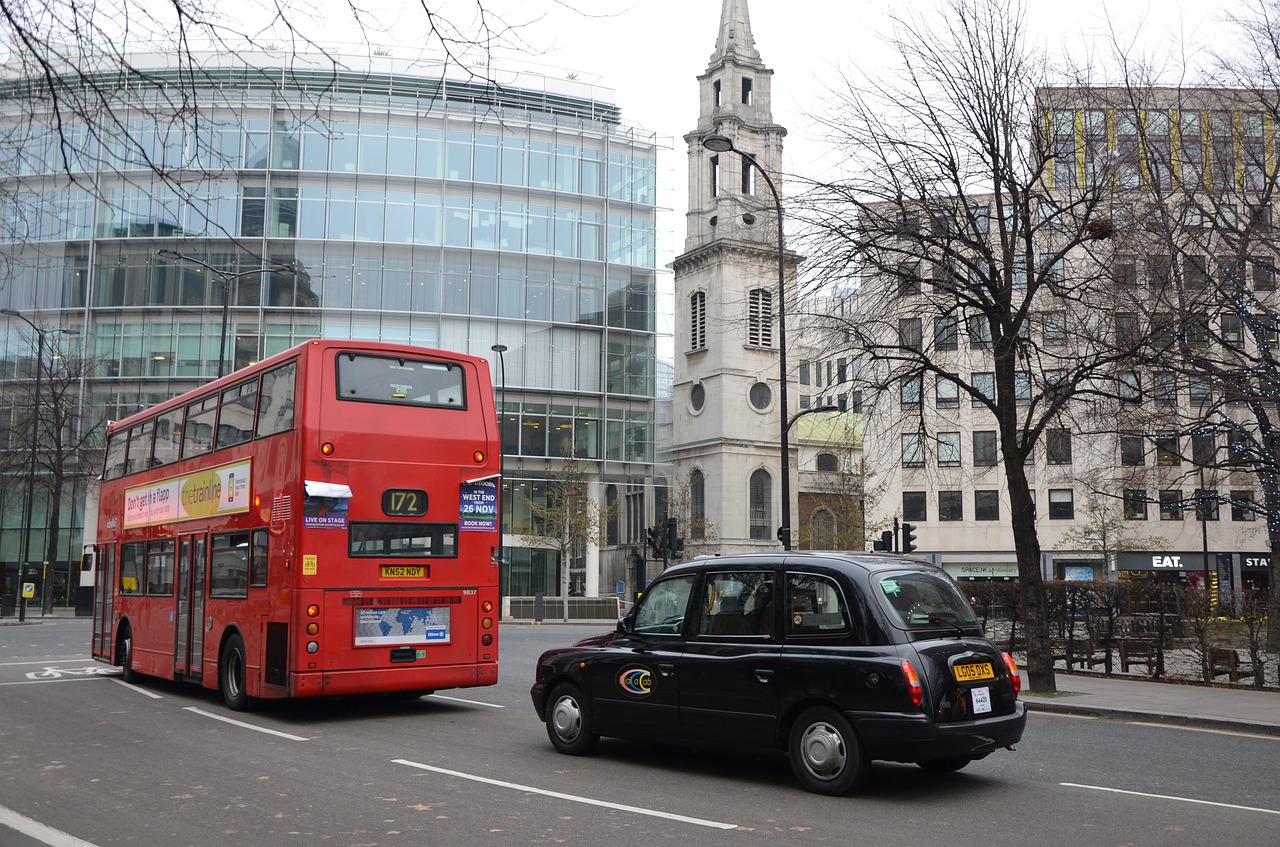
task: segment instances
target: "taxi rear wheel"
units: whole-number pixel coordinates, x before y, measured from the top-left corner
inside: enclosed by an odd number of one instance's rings
[[[556,687],[550,695],[546,712],[546,725],[549,738],[554,747],[560,752],[571,755],[584,755],[593,751],[600,737],[592,731],[590,710],[580,690],[573,684],[565,683]]]
[[[828,707],[814,707],[802,712],[792,726],[789,742],[789,752],[792,768],[799,781],[809,791],[829,795],[843,795],[863,785],[869,774],[869,762],[855,731],[847,719],[837,711]]]

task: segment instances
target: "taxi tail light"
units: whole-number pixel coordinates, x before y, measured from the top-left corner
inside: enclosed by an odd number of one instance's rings
[[[923,692],[919,677],[915,669],[908,660],[904,659],[901,662],[901,667],[908,694],[914,707],[918,707],[921,705]]]
[[[1022,682],[1018,667],[1012,656],[1007,652],[1003,652],[1002,656],[1009,675],[1014,694],[1020,693]]]

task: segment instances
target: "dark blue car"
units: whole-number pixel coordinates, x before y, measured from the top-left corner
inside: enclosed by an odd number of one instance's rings
[[[810,791],[842,795],[864,784],[872,760],[916,763],[931,771],[953,771],[1021,740],[1025,711],[1018,699],[1020,679],[1012,659],[985,638],[969,603],[946,572],[928,563],[893,555],[848,553],[781,553],[702,559],[666,570],[613,632],[541,655],[531,699],[555,749],[574,756],[589,753],[602,736],[786,751],[798,780]]]

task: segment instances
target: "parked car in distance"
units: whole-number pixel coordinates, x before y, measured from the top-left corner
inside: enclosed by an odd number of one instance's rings
[[[786,751],[799,782],[810,791],[834,795],[848,793],[866,782],[871,760],[915,763],[930,771],[954,771],[1020,740],[1026,723],[1018,673],[1012,658],[985,638],[968,601],[945,571],[926,562],[888,554],[780,552],[776,554],[705,558],[670,568],[655,581],[615,631],[542,654],[530,696],[555,749],[576,756],[591,752],[601,736]]]

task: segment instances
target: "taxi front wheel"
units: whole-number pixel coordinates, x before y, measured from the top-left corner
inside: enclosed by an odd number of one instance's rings
[[[792,726],[789,742],[789,756],[794,773],[806,790],[825,795],[843,795],[863,785],[869,774],[869,762],[854,729],[847,719],[837,711],[828,707],[813,707],[802,712]]]
[[[580,690],[574,684],[564,683],[559,685],[551,692],[546,713],[546,725],[549,738],[554,747],[560,752],[571,755],[584,755],[593,751],[600,737],[592,731],[590,710]]]

